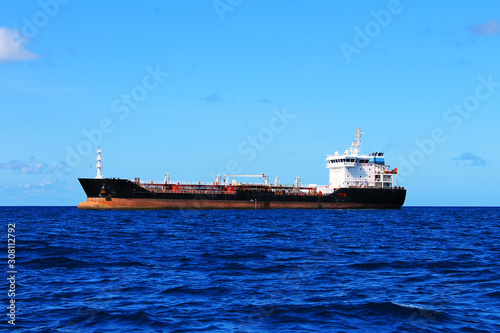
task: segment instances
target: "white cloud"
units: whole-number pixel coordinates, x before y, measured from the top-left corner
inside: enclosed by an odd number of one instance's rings
[[[37,57],[37,56],[26,49],[25,45],[27,41],[24,37],[22,37],[18,30],[14,29],[9,29],[4,27],[0,27],[0,61],[9,61],[24,60],[33,59]]]
[[[43,174],[66,173],[70,172],[68,166],[60,162],[58,163],[54,163],[50,166],[46,163],[41,161],[37,161],[33,156],[29,161],[12,160],[6,163],[0,163],[0,170],[12,170],[13,173],[18,174]]]
[[[53,181],[45,179],[36,182],[30,183],[26,183],[18,184],[17,186],[7,185],[3,187],[3,190],[13,195],[30,195],[28,196],[45,195],[57,192],[67,192],[75,189],[75,186],[68,186],[65,182],[61,181]]]

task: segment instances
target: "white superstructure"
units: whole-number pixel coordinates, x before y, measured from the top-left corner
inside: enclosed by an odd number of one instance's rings
[[[364,155],[360,154],[361,138],[361,128],[356,128],[356,140],[352,142],[350,149],[341,154],[337,152],[333,155],[327,155],[326,162],[326,166],[329,170],[329,183],[327,187],[320,188],[323,192],[330,193],[339,188],[357,187],[366,188],[391,188],[397,185],[397,169],[391,170],[389,166],[385,164],[384,154],[379,152],[374,153],[371,155]]]

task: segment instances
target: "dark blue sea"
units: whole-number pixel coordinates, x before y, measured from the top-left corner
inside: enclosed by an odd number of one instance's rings
[[[404,207],[399,210],[317,210],[183,211],[80,211],[72,207],[0,207],[5,236],[9,223],[15,224],[15,327],[8,323],[9,289],[7,258],[7,240],[4,236],[3,321],[0,326],[3,331],[30,332],[416,332],[500,332],[500,208],[434,208]]]

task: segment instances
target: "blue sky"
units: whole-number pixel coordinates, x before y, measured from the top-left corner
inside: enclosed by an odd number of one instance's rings
[[[327,184],[326,156],[347,149],[357,126],[364,130],[361,152],[385,151],[387,162],[401,171],[400,184],[408,188],[406,205],[498,205],[499,130],[500,92],[500,4],[496,1],[367,1],[354,3],[343,1],[272,1],[220,0],[194,1],[90,2],[59,0],[17,2],[1,1],[0,25],[0,205],[75,205],[86,199],[77,177],[95,177],[95,152],[99,145],[103,151],[104,176],[161,180],[168,171],[173,180],[212,181],[217,173],[267,173],[271,179],[279,175],[281,183],[292,183],[297,175],[306,183]]]

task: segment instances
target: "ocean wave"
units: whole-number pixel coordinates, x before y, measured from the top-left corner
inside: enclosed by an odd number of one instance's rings
[[[81,307],[76,310],[74,314],[67,319],[58,323],[52,327],[58,331],[67,332],[76,332],[80,331],[85,332],[89,331],[94,332],[115,332],[118,326],[120,331],[142,330],[145,331],[151,330],[152,331],[161,330],[170,328],[173,323],[166,323],[167,320],[159,318],[145,311],[108,311],[100,309],[85,307]]]
[[[16,250],[16,265],[19,271],[16,287],[20,332],[267,332],[500,332],[498,311],[500,262],[498,244],[500,209],[475,209],[471,211],[460,208],[404,208],[400,210],[338,211],[169,211],[79,211],[75,208],[42,208],[10,209],[10,219],[15,220],[19,238]]]
[[[63,268],[68,269],[80,267],[88,266],[92,265],[92,263],[81,260],[71,258],[64,256],[49,256],[43,257],[28,260],[22,264],[29,267],[40,269],[49,268]]]

